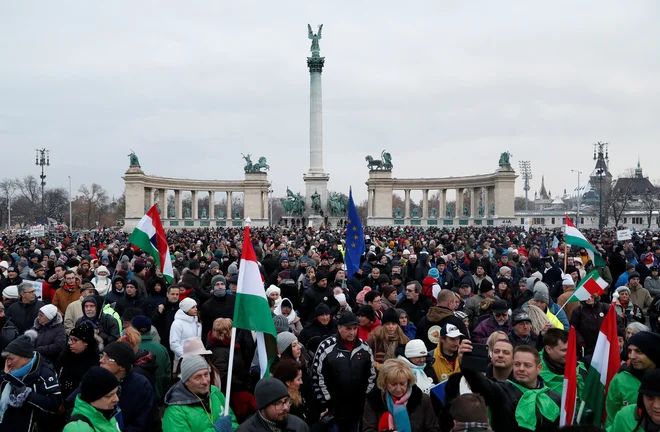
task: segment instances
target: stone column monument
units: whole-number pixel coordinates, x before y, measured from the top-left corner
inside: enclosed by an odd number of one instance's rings
[[[318,26],[318,30],[315,35],[308,23],[308,36],[312,41],[310,50],[313,56],[307,58],[307,63],[310,73],[310,165],[307,174],[303,175],[306,190],[305,201],[305,215],[315,227],[321,224],[324,216],[328,216],[328,192],[327,185],[330,176],[324,172],[323,163],[323,132],[322,109],[322,71],[324,64],[324,57],[320,56],[319,42],[322,32],[322,25]]]

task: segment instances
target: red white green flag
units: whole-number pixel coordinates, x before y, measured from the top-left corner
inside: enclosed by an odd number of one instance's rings
[[[608,284],[599,274],[596,270],[594,270],[583,278],[576,288],[572,295],[568,300],[568,302],[575,302],[584,301],[593,295],[603,295]]]
[[[162,273],[169,284],[173,281],[173,269],[169,250],[166,237],[158,211],[157,204],[154,204],[140,220],[129,238],[129,242],[141,249],[153,258],[157,267]]]
[[[570,219],[566,216],[565,237],[565,243],[569,245],[585,248],[591,260],[596,267],[602,267],[606,266],[606,262],[600,255],[593,244],[587,240],[577,228],[573,224]]]
[[[620,367],[620,358],[617,335],[616,316],[616,308],[611,306],[602,323],[593,355],[593,359],[588,372],[583,391],[585,404],[592,409],[594,414],[594,425],[601,427],[607,417],[605,402],[610,383]]]

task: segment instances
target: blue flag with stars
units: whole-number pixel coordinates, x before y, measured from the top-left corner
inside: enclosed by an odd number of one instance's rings
[[[364,234],[359,215],[352,196],[352,189],[349,190],[348,209],[348,216],[346,234],[345,263],[347,270],[347,278],[351,278],[356,271],[360,268],[360,258],[365,251]]]

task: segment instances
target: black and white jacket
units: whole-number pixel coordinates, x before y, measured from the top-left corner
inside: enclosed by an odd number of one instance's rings
[[[353,421],[362,417],[366,396],[374,387],[376,378],[373,353],[367,343],[358,338],[352,352],[348,350],[337,336],[333,336],[324,340],[319,346],[314,357],[312,368],[312,379],[315,395],[320,404],[334,412],[335,418],[340,421]]]

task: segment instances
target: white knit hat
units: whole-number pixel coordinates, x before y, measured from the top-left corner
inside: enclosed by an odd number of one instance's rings
[[[188,313],[193,307],[197,306],[197,303],[192,299],[188,297],[180,301],[179,306],[179,307],[184,313]]]
[[[428,355],[427,349],[423,341],[419,339],[413,339],[408,342],[405,347],[405,357],[411,359],[409,358],[422,357]]]
[[[52,320],[56,315],[58,311],[57,307],[55,305],[49,304],[44,306],[39,309],[49,320]]]

